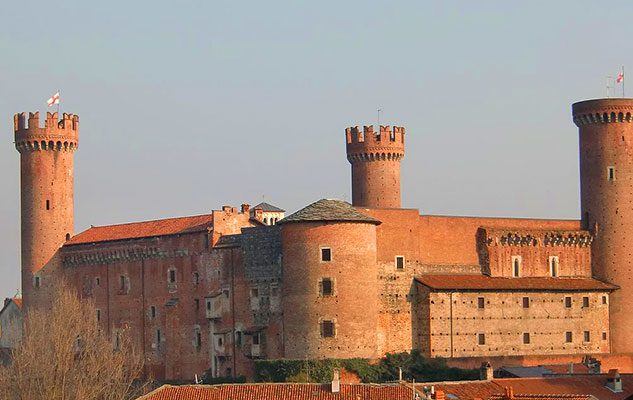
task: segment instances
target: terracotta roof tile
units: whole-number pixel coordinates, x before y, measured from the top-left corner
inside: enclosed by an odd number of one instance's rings
[[[386,384],[381,385],[375,384],[340,384],[340,393],[332,393],[329,384],[267,383],[265,384],[243,384],[175,386],[165,385],[141,398],[145,400],[222,400],[226,399],[237,400],[309,400],[354,400],[358,399],[367,400],[409,400],[413,397],[411,388],[397,384],[390,385]]]
[[[71,245],[131,239],[169,235],[201,231],[204,231],[213,226],[213,218],[211,213],[206,215],[172,218],[157,220],[96,227],[92,227],[71,238],[65,245]]]
[[[595,290],[608,291],[617,289],[619,287],[591,278],[562,278],[540,277],[528,277],[516,278],[494,277],[473,274],[471,275],[421,275],[414,278],[420,283],[434,290],[475,290],[479,291],[492,290],[525,290],[530,291],[534,290],[577,291],[590,291]]]
[[[14,303],[15,303],[17,307],[21,309],[22,307],[23,301],[21,297],[15,297],[12,299]]]
[[[321,199],[286,217],[278,222],[278,224],[284,224],[294,222],[316,222],[325,221],[348,222],[358,222],[365,223],[380,224],[381,222],[376,219],[361,213],[349,203],[339,200]]]

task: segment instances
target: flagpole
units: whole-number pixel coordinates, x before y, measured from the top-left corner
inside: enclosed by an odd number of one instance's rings
[[[57,107],[58,119],[60,116],[60,111],[61,95],[61,91],[58,89],[59,98],[58,99]]]

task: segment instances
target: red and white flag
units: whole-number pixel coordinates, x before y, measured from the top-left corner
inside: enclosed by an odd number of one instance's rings
[[[48,99],[47,103],[49,107],[60,103],[60,94],[61,93],[57,92],[52,97]]]
[[[624,73],[622,72],[621,71],[618,75],[616,82],[619,83],[623,82],[624,78]]]

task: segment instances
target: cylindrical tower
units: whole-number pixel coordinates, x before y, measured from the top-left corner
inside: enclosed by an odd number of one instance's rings
[[[399,208],[401,204],[400,187],[400,161],[404,156],[404,137],[405,129],[401,127],[380,126],[380,133],[375,133],[372,126],[364,126],[362,133],[358,127],[351,127],[346,129],[347,157],[352,166],[352,204],[359,207],[378,208]]]
[[[22,292],[25,304],[29,307],[33,304],[39,290],[48,285],[44,280],[42,269],[50,265],[57,251],[73,233],[73,154],[78,145],[79,116],[65,113],[60,121],[57,113],[47,113],[45,125],[42,129],[39,124],[39,112],[29,113],[28,122],[24,113],[14,114],[15,145],[20,154],[21,198],[21,246]]]
[[[284,357],[293,359],[346,358],[360,357],[372,358],[377,356],[378,296],[378,276],[376,262],[376,226],[379,221],[358,212],[348,203],[336,200],[321,200],[278,222],[282,227],[283,280],[285,284],[282,289]]]
[[[590,100],[576,103],[572,106],[573,120],[579,128],[581,193],[581,208],[583,224],[586,228],[594,231],[595,238],[592,245],[592,271],[595,278],[621,286],[611,295],[609,308],[610,312],[611,351],[616,353],[633,352],[633,334],[631,330],[633,303],[633,282],[631,278],[633,265],[633,99],[614,98]]]

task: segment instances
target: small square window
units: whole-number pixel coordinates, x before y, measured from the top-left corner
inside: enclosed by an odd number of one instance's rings
[[[607,303],[608,305],[608,300],[606,295],[603,295],[602,298],[602,304],[606,305]]]
[[[566,296],[564,299],[565,307],[567,308],[571,308],[572,306],[572,298],[570,296]]]
[[[329,296],[333,295],[333,282],[331,278],[322,278],[320,286],[320,291],[321,296]]]
[[[324,262],[329,262],[332,260],[332,256],[331,249],[329,248],[321,248],[321,261]]]
[[[607,177],[608,181],[615,181],[615,167],[611,166],[610,165],[607,169]]]
[[[396,269],[399,270],[403,270],[405,266],[405,260],[404,256],[396,256],[395,261]]]
[[[523,333],[523,343],[526,344],[530,344],[530,333]]]
[[[478,336],[478,345],[485,345],[485,334],[481,333],[480,333],[476,336]]]
[[[589,297],[585,296],[582,299],[582,307],[584,308],[588,308],[590,303],[589,302]]]
[[[583,338],[584,342],[590,342],[590,331],[584,331],[583,334]]]
[[[524,297],[523,296],[522,301],[523,308],[529,308],[530,306],[530,301],[529,297]]]
[[[256,298],[259,297],[259,293],[258,288],[255,288],[251,289],[251,296],[252,298]]]
[[[480,309],[484,309],[485,307],[485,301],[484,297],[478,297],[478,308]]]
[[[573,339],[573,337],[572,332],[568,331],[566,332],[565,333],[565,342],[568,343],[572,343]]]
[[[333,321],[329,320],[325,320],[321,322],[321,337],[327,338],[336,336],[335,335],[335,326]]]
[[[602,340],[606,341],[607,339],[607,333],[608,332],[604,331],[602,333]]]

